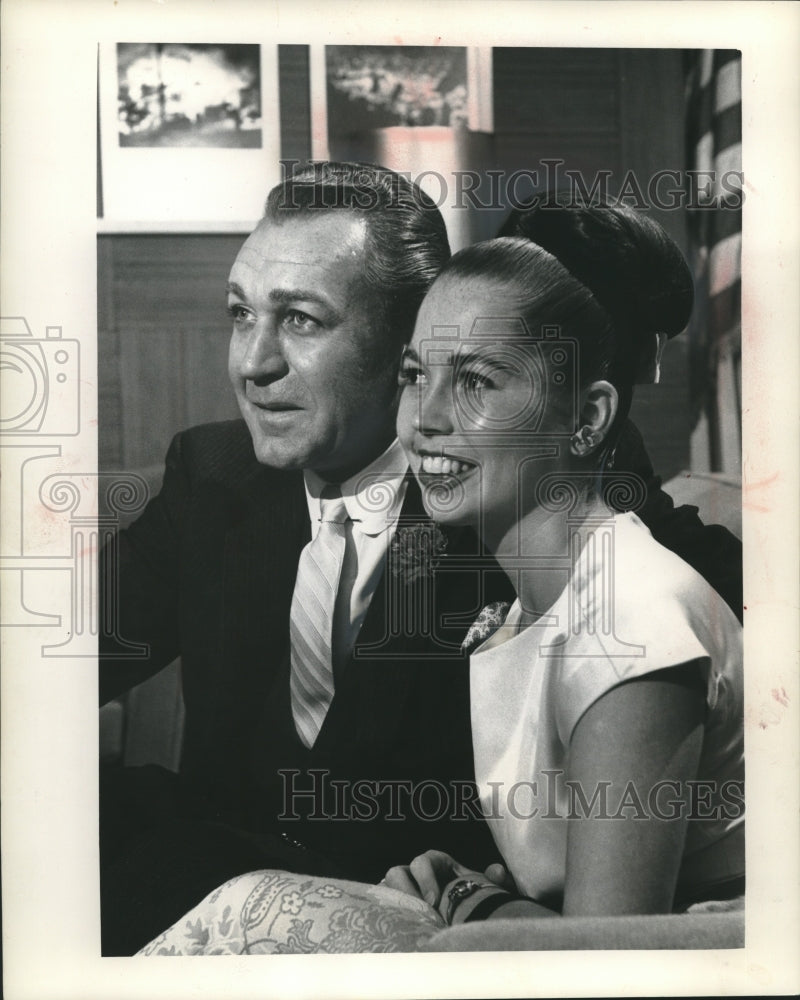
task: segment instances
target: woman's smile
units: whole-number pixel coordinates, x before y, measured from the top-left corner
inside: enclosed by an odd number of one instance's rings
[[[455,476],[460,478],[474,471],[477,467],[476,463],[444,453],[435,454],[420,452],[418,456],[420,463],[420,472],[424,475],[438,477],[445,475]]]
[[[419,312],[414,335],[403,356],[399,382],[403,387],[398,417],[398,434],[423,489],[423,501],[429,514],[444,523],[480,525],[490,511],[496,524],[510,524],[518,517],[521,503],[528,503],[532,478],[551,469],[540,462],[533,470],[542,422],[550,429],[553,417],[543,412],[548,396],[545,387],[546,374],[533,337],[519,332],[524,325],[506,286],[476,281],[456,280],[441,280],[431,289]],[[443,505],[442,491],[453,494],[452,502]],[[436,332],[443,329],[449,331],[446,339]]]

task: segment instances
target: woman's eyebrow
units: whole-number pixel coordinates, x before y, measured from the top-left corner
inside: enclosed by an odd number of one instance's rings
[[[233,294],[244,300],[246,296],[242,288],[237,282],[227,282],[225,287],[226,295]]]
[[[460,353],[436,344],[434,359],[429,357],[425,363],[437,365],[453,365],[459,368],[475,364],[513,373],[518,373],[520,366],[507,356],[507,352],[498,358],[486,353],[486,348]],[[408,345],[404,350],[401,360],[407,360],[417,364],[423,364],[416,350]]]
[[[498,358],[489,353],[487,348],[474,351],[469,350],[459,353],[454,360],[458,368],[474,365],[489,366],[495,369],[512,373],[519,373],[519,364],[524,364],[522,358],[516,363],[513,357],[509,357],[509,353],[506,349]]]

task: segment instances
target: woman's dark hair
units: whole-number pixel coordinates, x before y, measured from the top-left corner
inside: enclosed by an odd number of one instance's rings
[[[483,277],[513,285],[524,317],[532,333],[543,324],[560,326],[564,335],[578,340],[578,376],[581,387],[603,377],[614,385],[621,399],[616,424],[619,428],[629,410],[637,372],[659,333],[672,337],[686,326],[693,303],[693,285],[690,271],[677,246],[655,221],[624,206],[557,206],[550,203],[539,208],[516,212],[503,228],[504,237],[470,247],[454,255],[440,276]]]
[[[288,219],[338,211],[355,212],[367,221],[367,232],[364,259],[364,279],[379,311],[382,324],[397,346],[410,339],[419,307],[428,289],[451,254],[444,220],[432,199],[406,177],[384,167],[365,163],[324,161],[300,168],[269,192],[263,218],[279,224]]]

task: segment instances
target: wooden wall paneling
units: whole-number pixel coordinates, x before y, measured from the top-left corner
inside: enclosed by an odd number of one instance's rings
[[[303,162],[311,158],[311,115],[309,61],[309,45],[278,45],[279,74],[279,92],[281,157],[285,160],[295,160]]]
[[[163,327],[175,322],[186,322],[189,316],[201,322],[227,322],[225,315],[225,285],[230,268],[244,240],[244,235],[171,235],[128,235],[115,237],[115,296],[117,316],[129,318],[134,316]]]
[[[685,334],[667,343],[661,366],[661,379],[658,384],[637,386],[631,411],[631,418],[642,433],[656,473],[665,480],[672,477],[689,466],[689,426],[687,346]]]
[[[121,467],[128,469],[161,463],[172,435],[193,424],[235,417],[239,413],[226,375],[229,325],[225,310],[224,286],[229,269],[244,238],[237,235],[141,235],[112,237],[113,291],[121,405]]]
[[[150,465],[163,458],[172,435],[186,423],[184,413],[182,368],[183,362],[183,331],[173,329],[163,330],[150,324],[126,321],[120,328],[120,364],[123,372],[122,387],[124,468],[129,469]]]
[[[98,463],[101,470],[122,470],[122,419],[119,353],[119,337],[116,322],[116,312],[114,298],[114,287],[113,238],[100,236],[97,242],[97,274],[98,384]]]
[[[685,167],[684,108],[682,52],[676,49],[620,50],[620,79],[622,162],[625,171],[631,170],[651,205],[649,212],[686,251],[686,215],[683,207],[668,209],[652,204],[647,193],[652,178],[661,170],[683,171]],[[657,472],[666,479],[688,467],[690,438],[688,395],[688,344],[686,335],[682,334],[668,343],[664,352],[660,384],[637,387],[631,415],[643,434]]]
[[[567,183],[566,170],[579,171],[585,185],[590,189],[599,170],[611,170],[615,178],[619,171],[620,157],[620,144],[619,135],[614,133],[588,133],[558,134],[547,131],[534,134],[510,133],[498,134],[496,141],[498,168],[503,169],[509,175],[515,171],[534,169],[538,171],[540,188],[544,188],[549,169],[541,165],[544,159],[558,159],[565,162],[556,169],[549,167],[561,183]],[[517,192],[522,196],[523,188],[520,182]]]
[[[683,113],[680,51],[665,50],[497,48],[493,53],[496,143],[498,167],[508,173],[525,168],[539,168],[542,187],[546,176],[540,162],[547,157],[564,160],[563,169],[578,170],[589,189],[599,170],[612,171],[609,192],[614,196],[629,169],[647,186],[647,179],[660,168],[680,169],[683,164]],[[687,466],[689,440],[685,343],[680,337],[667,346],[660,385],[638,387],[632,415],[641,430],[657,471],[667,477]],[[685,243],[685,221],[682,212],[655,214],[682,247]]]
[[[493,52],[494,114],[496,132],[528,133],[534,136],[542,132],[562,134],[602,132],[615,132],[617,125],[617,92],[616,49],[596,49],[495,48]]]
[[[683,172],[686,166],[684,125],[685,119],[685,103],[681,49],[658,49],[650,50],[632,49],[620,51],[621,153],[624,171],[632,170],[647,198],[651,180],[659,171],[668,170]],[[686,215],[684,207],[661,208],[648,198],[651,214],[684,250],[687,244]],[[675,186],[674,182],[663,183],[658,194],[662,195]]]
[[[495,48],[493,52],[493,72],[497,165],[508,177],[516,171],[537,169],[539,190],[552,185],[541,160],[554,159],[564,161],[557,173],[557,186],[566,183],[564,169],[578,171],[590,187],[598,171],[611,170],[616,176],[620,163],[619,79],[617,51],[612,49],[569,49]],[[507,189],[508,200],[524,199],[526,192],[525,182],[518,182],[516,188]]]

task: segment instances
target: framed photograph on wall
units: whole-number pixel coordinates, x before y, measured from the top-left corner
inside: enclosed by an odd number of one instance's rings
[[[313,122],[312,149],[314,158],[336,157],[336,149],[347,145],[350,137],[388,128],[445,128],[492,132],[491,49],[471,46],[329,45],[311,47],[310,76]]]
[[[467,167],[485,170],[493,163],[493,134],[492,51],[490,47],[429,45],[417,46],[397,45],[312,45],[310,53],[310,80],[313,158],[374,162],[411,175],[442,212],[453,250],[494,234],[500,221],[495,212],[472,213],[450,196]],[[486,183],[476,174],[478,187]]]
[[[273,45],[158,42],[148,43],[120,42],[100,46],[99,72],[100,191],[97,199],[100,231],[161,231],[227,229],[249,231],[261,214],[264,193],[278,180],[280,147],[279,116],[263,112],[278,105],[277,47]]]

